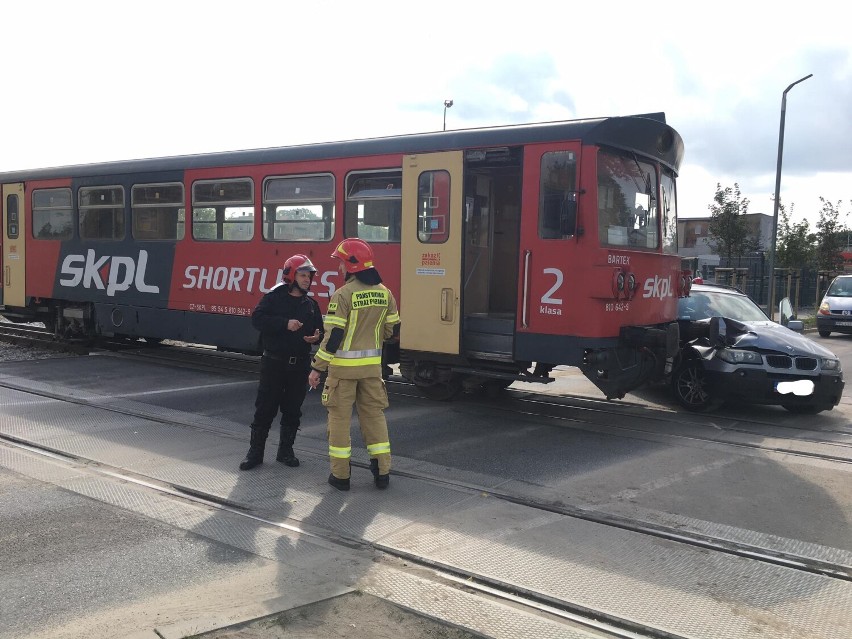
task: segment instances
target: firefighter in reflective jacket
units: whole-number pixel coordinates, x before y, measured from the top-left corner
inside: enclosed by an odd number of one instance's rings
[[[361,431],[370,457],[370,465],[376,487],[383,489],[388,487],[391,462],[389,437],[384,411],[388,404],[387,393],[382,375],[382,343],[397,334],[400,320],[395,298],[385,286],[373,264],[372,248],[363,240],[351,238],[341,242],[331,256],[340,260],[339,270],[347,281],[331,298],[325,320],[325,336],[313,359],[309,382],[312,388],[318,387],[321,373],[328,373],[322,393],[322,404],[328,408],[328,432],[331,473],[327,482],[339,490],[349,490],[351,447],[350,425],[353,402],[357,409]]]

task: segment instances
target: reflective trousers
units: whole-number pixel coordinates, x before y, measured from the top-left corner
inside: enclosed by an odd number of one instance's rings
[[[383,411],[389,405],[384,381],[379,377],[356,379],[340,379],[329,376],[326,380],[322,395],[322,404],[328,408],[328,434],[331,471],[334,476],[340,479],[350,478],[351,439],[350,428],[353,403],[357,410],[361,433],[371,459],[375,458],[378,462],[379,474],[388,474],[391,467],[390,446],[386,420]]]

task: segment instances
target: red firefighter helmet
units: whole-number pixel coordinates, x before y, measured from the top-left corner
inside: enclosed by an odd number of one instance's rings
[[[307,272],[313,275],[317,270],[308,257],[302,254],[296,254],[287,259],[284,265],[283,274],[283,279],[285,283],[290,284],[294,283],[295,272]]]
[[[342,241],[331,255],[331,257],[339,259],[343,262],[347,273],[356,273],[374,267],[373,262],[373,251],[367,242],[357,238],[349,238]]]

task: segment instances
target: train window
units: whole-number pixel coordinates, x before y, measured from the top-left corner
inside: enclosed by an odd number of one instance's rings
[[[348,175],[347,180],[345,213],[345,236],[361,238],[370,242],[399,242],[401,238],[402,184],[402,174],[400,170],[355,172]]]
[[[673,173],[669,169],[664,169],[661,181],[662,204],[661,208],[663,237],[663,251],[667,254],[677,254],[678,250],[677,223],[677,214],[675,184],[675,178]]]
[[[639,158],[634,154],[619,154],[601,149],[598,154],[598,214],[599,240],[602,245],[627,247],[639,249],[655,249],[659,247],[657,203],[657,174],[655,166]]]
[[[185,232],[185,211],[184,186],[180,183],[168,183],[166,184],[151,184],[133,185],[131,193],[131,213],[133,238],[142,240],[182,240]]]
[[[433,244],[446,242],[449,236],[448,232],[450,219],[450,174],[444,170],[426,171],[420,174],[418,181],[418,238],[421,243]]]
[[[19,235],[19,217],[18,196],[15,194],[11,194],[7,196],[6,205],[7,223],[6,234],[9,239],[17,239]]]
[[[231,179],[202,181],[194,182],[193,187],[192,233],[194,239],[214,241],[250,241],[254,235],[254,210],[253,183],[251,179]]]
[[[124,188],[121,186],[100,186],[96,187],[81,187],[78,192],[79,206],[79,222],[80,238],[85,239],[116,240],[124,239],[125,233]]]
[[[566,151],[547,152],[542,156],[541,165],[539,215],[539,236],[543,239],[561,239],[573,236],[575,232],[577,207],[576,164],[575,153]]]
[[[73,238],[73,213],[71,188],[35,189],[32,194],[32,215],[33,219],[32,230],[33,237],[37,239],[46,239],[63,240]]]
[[[334,233],[335,195],[334,176],[330,174],[304,175],[267,178],[264,185],[263,210],[263,236],[265,240],[276,241],[320,241],[332,239]]]

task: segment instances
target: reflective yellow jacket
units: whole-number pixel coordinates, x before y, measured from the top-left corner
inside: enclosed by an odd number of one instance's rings
[[[392,336],[394,327],[400,320],[396,301],[390,290],[382,284],[368,285],[353,277],[333,294],[324,320],[325,336],[312,362],[312,368],[321,372],[328,371],[329,375],[341,379],[356,379],[381,376],[381,355],[383,342]]]

